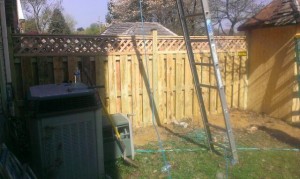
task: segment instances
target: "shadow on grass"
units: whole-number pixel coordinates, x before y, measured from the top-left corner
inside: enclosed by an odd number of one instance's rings
[[[188,136],[183,135],[175,132],[171,129],[167,127],[163,126],[164,129],[173,135],[180,138],[185,140],[186,141],[191,143],[192,144],[199,146],[201,148],[203,148],[207,150],[208,151],[210,151],[209,147],[207,145],[209,144],[205,144],[206,139],[203,139],[203,142],[205,143],[200,143],[200,142]],[[212,148],[212,150],[211,151],[217,155],[223,155],[220,151],[215,149],[216,148]]]
[[[202,148],[209,150],[209,149],[206,145],[199,142],[194,139],[193,139],[189,137],[175,132],[171,129],[167,127],[163,126],[162,126],[164,129],[173,135],[182,139],[186,140],[186,141],[196,145]]]
[[[105,167],[105,174],[107,178],[121,178],[117,162],[117,160],[113,160],[111,161],[107,161],[104,163]]]
[[[273,137],[281,142],[285,143],[291,146],[298,148],[300,148],[300,140],[287,134],[286,133],[279,130],[275,129],[268,128],[264,126],[260,126],[259,129],[269,134],[269,135]]]

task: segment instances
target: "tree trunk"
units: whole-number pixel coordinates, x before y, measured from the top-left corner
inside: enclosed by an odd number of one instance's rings
[[[234,29],[235,23],[232,23],[229,30],[228,35],[230,36],[234,35]]]

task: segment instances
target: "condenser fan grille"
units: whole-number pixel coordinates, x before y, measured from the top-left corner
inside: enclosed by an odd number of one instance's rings
[[[51,113],[58,112],[74,110],[90,108],[95,107],[97,107],[97,101],[94,95],[89,95],[85,96],[69,97],[54,99],[52,99],[44,101],[38,101],[37,105],[35,108],[36,112],[39,114]]]

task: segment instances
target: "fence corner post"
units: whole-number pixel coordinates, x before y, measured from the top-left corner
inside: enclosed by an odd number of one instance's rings
[[[153,52],[153,56],[157,54],[157,49],[158,51],[157,46],[157,38],[158,38],[157,34],[158,36],[157,29],[152,29],[151,32],[152,32],[152,36],[153,44],[152,43],[153,47],[153,50],[152,48]]]

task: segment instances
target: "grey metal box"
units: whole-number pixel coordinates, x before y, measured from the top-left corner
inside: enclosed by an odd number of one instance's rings
[[[104,177],[104,163],[103,148],[102,125],[102,111],[95,98],[94,91],[82,84],[75,86],[68,86],[68,84],[63,84],[57,85],[54,84],[31,87],[29,97],[34,116],[30,121],[30,125],[32,153],[32,167],[39,178],[76,178],[80,179],[82,178],[95,179]],[[48,105],[49,110],[46,109]]]
[[[104,157],[105,161],[113,160],[121,157],[122,153],[120,145],[115,138],[113,129],[111,124],[107,117],[103,117],[103,137],[104,153]],[[121,136],[121,138],[125,145],[126,151],[126,156],[131,156],[132,159],[134,159],[134,148],[133,137],[131,121],[129,119],[126,115],[119,113],[115,114],[111,114],[111,117],[113,121],[117,127],[119,132]]]

